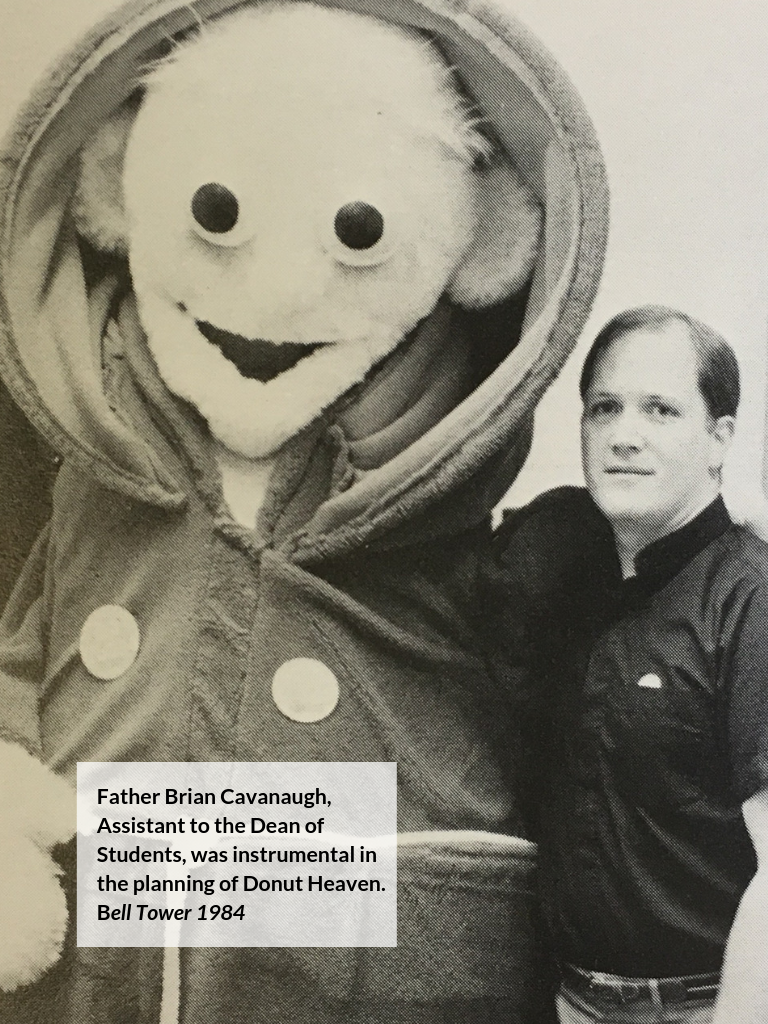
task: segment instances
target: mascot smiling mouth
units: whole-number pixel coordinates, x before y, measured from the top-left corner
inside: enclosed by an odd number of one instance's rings
[[[275,343],[260,339],[252,339],[220,329],[209,323],[195,320],[196,325],[201,334],[212,344],[220,350],[226,359],[233,363],[243,377],[266,383],[295,366],[303,359],[309,356],[322,346],[317,344]]]

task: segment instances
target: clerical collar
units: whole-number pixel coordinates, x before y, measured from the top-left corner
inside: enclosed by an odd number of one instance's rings
[[[626,581],[629,585],[635,580],[635,586],[647,594],[662,588],[705,548],[720,536],[733,524],[721,496],[716,499],[694,518],[680,528],[652,543],[640,551],[635,559],[636,576]]]

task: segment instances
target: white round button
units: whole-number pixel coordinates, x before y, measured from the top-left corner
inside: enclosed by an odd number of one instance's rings
[[[86,669],[96,678],[106,681],[116,679],[131,667],[137,656],[140,644],[140,631],[135,617],[126,609],[117,605],[104,605],[92,612],[86,620],[81,630],[79,647],[81,660]]]
[[[293,721],[307,723],[320,721],[330,715],[338,703],[340,691],[338,680],[332,671],[320,661],[309,658],[296,658],[286,662],[276,671],[272,683],[272,697],[277,707],[282,714]]]

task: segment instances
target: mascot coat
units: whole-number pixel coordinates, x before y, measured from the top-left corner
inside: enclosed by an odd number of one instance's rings
[[[153,71],[174,48],[250,5],[218,0],[189,4],[141,0],[122,9],[67,57],[25,109],[2,160],[2,368],[5,385],[42,437],[61,457],[50,522],[30,556],[0,626],[0,731],[6,776],[35,794],[21,810],[6,794],[0,802],[1,900],[13,909],[26,885],[36,891],[28,931],[0,908],[9,954],[0,958],[0,1019],[11,1022],[157,1024],[163,1003],[184,1023],[548,1020],[535,936],[534,847],[525,840],[515,756],[505,736],[512,697],[491,683],[482,636],[490,512],[518,473],[529,447],[534,408],[576,341],[597,287],[605,247],[607,199],[601,154],[580,101],[554,61],[501,4],[471,0],[401,0],[387,5],[351,0],[335,5],[430,39],[452,69],[490,147],[515,169],[542,220],[523,278],[479,300],[454,282],[404,325],[404,338],[378,349],[347,388],[329,395],[318,415],[294,418],[271,445],[268,482],[250,524],[226,478],[265,453],[226,422],[227,407],[208,412],[165,362],[137,265],[129,266],[123,237],[93,224],[83,193],[89,146],[105,125],[134,119]],[[61,892],[72,908],[74,861],[69,790],[79,761],[397,761],[400,853],[397,949],[181,949],[173,996],[161,949],[77,948]],[[229,307],[203,288],[174,296],[173,316],[199,301],[197,327],[248,377],[237,361],[246,324],[225,322]],[[316,701],[309,676],[284,696],[272,687],[276,671],[297,658],[320,662],[336,679],[334,701]],[[291,373],[309,338],[299,331],[276,339]],[[491,194],[474,227],[480,237],[507,216]],[[373,261],[366,256],[347,276],[359,283]],[[208,216],[208,235],[230,229]],[[218,266],[235,266],[229,249]]]

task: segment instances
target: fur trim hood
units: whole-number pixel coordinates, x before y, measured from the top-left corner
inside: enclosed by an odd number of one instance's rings
[[[526,455],[535,406],[571,351],[589,311],[601,273],[607,230],[607,191],[602,158],[592,127],[575,91],[550,55],[498,0],[398,0],[381,8],[371,0],[318,0],[421,30],[432,36],[545,211],[543,238],[531,281],[513,312],[482,311],[470,317],[469,330],[500,338],[496,356],[476,387],[412,442],[324,502],[289,545],[295,558],[307,562],[367,542],[398,543],[405,529],[409,538],[478,522],[511,484]],[[209,0],[183,5],[167,0],[133,0],[96,28],[56,69],[22,112],[0,161],[0,370],[17,403],[58,452],[105,485],[142,502],[170,509],[184,507],[189,485],[143,425],[139,425],[104,392],[101,354],[91,340],[104,338],[110,302],[76,233],[73,213],[80,149],[106,119],[134,93],[148,64],[162,56],[167,40],[182,37],[197,25],[243,5],[241,0]]]

